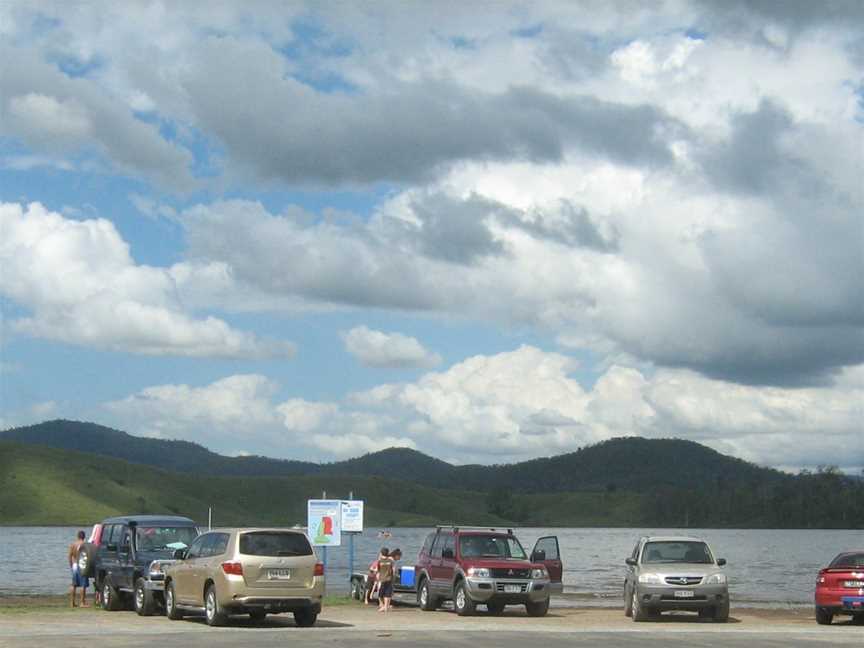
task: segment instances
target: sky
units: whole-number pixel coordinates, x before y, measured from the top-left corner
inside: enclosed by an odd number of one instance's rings
[[[505,463],[568,452],[615,437],[683,438],[759,464],[794,470],[830,465],[855,473],[864,467],[864,5],[856,0],[493,2],[64,2],[3,0],[0,14],[0,429],[58,418],[92,421],[143,436],[194,441],[220,453],[333,461],[393,446],[410,447],[454,463]]]

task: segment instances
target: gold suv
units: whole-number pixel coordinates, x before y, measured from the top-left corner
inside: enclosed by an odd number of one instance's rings
[[[171,620],[181,619],[186,611],[204,611],[208,625],[223,625],[231,614],[248,614],[253,620],[263,620],[268,613],[293,612],[297,626],[308,627],[314,624],[320,611],[324,587],[324,571],[303,531],[284,529],[215,529],[198,536],[187,549],[178,550],[175,554],[177,561],[166,568],[165,605],[167,615]]]

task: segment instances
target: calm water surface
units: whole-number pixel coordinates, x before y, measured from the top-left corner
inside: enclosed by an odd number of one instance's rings
[[[568,528],[551,529],[523,528],[515,531],[528,552],[542,535],[558,535],[565,567],[564,578],[566,599],[577,605],[619,606],[622,596],[624,562],[639,536],[651,534],[696,535],[706,539],[718,557],[725,557],[733,602],[740,605],[805,605],[812,602],[815,574],[841,550],[864,548],[864,532],[849,530],[748,530],[590,529]],[[68,546],[79,527],[0,527],[0,595],[19,594],[54,594],[66,592],[69,582],[66,554]],[[429,530],[425,528],[393,528],[391,538],[380,539],[376,528],[355,537],[354,569],[362,569],[371,562],[380,546],[401,547],[405,564],[411,564]],[[347,580],[349,556],[347,535],[342,547],[327,549],[328,592],[335,593]]]

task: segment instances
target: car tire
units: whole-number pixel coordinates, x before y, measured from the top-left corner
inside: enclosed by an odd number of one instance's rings
[[[179,620],[183,618],[183,615],[179,609],[177,603],[174,583],[172,582],[167,583],[165,595],[165,609],[167,618],[171,620]]]
[[[122,603],[119,592],[113,585],[109,576],[105,575],[103,579],[102,588],[102,606],[105,611],[116,611],[121,609]]]
[[[624,607],[624,613],[625,617],[632,617],[632,599],[628,592],[628,589],[625,582],[624,593],[624,600],[625,598]]]
[[[529,616],[534,617],[540,617],[545,616],[548,612],[550,601],[548,597],[544,601],[538,602],[526,602],[526,611]]]
[[[820,625],[829,625],[832,623],[833,615],[829,610],[823,607],[818,607],[818,605],[815,609],[816,622]]]
[[[468,616],[473,614],[476,609],[476,603],[471,599],[464,581],[460,581],[455,585],[453,596],[454,609],[459,616]]]
[[[638,597],[637,587],[634,587],[632,591],[631,600],[631,614],[633,622],[640,622],[648,620],[650,615],[646,609],[642,605]]]
[[[438,606],[437,598],[431,592],[428,579],[423,579],[420,584],[417,595],[417,603],[421,610],[426,611],[434,611]]]
[[[497,616],[503,613],[506,605],[502,602],[490,602],[486,603],[487,611],[490,615]]]
[[[713,621],[717,623],[724,623],[728,621],[729,617],[730,607],[728,599],[720,604],[715,606],[713,616]]]
[[[266,619],[267,613],[264,609],[251,609],[248,613],[251,620],[257,622],[261,622]]]
[[[364,592],[364,588],[360,579],[354,578],[351,582],[351,592],[350,594],[351,598],[358,601],[363,599]]]
[[[227,620],[227,615],[220,605],[216,594],[216,590],[215,586],[211,584],[207,588],[205,592],[205,617],[206,623],[210,626],[221,626],[225,624]]]
[[[77,561],[79,571],[82,576],[89,578],[94,575],[94,570],[95,558],[97,547],[90,543],[83,543],[79,549]]]
[[[297,610],[293,613],[296,625],[299,627],[312,627],[315,623],[317,619],[318,613],[309,608],[305,609]]]
[[[135,584],[135,588],[133,598],[135,611],[140,616],[152,616],[155,612],[156,606],[156,602],[152,591],[146,588],[144,578],[138,578]]]

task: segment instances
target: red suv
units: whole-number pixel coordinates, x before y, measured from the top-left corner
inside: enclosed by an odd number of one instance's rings
[[[833,559],[829,566],[820,570],[817,579],[815,593],[815,612],[817,623],[825,625],[830,624],[834,615],[840,614],[851,615],[856,623],[864,623],[864,551],[843,552]]]
[[[561,593],[563,566],[561,562],[557,536],[540,537],[529,557],[512,531],[469,527],[440,526],[428,535],[419,554],[416,569],[418,606],[427,611],[436,609],[442,600],[452,600],[457,613],[464,616],[474,612],[477,604],[484,604],[490,614],[500,614],[506,605],[516,604],[525,606],[529,616],[542,616],[547,614],[551,592]]]

